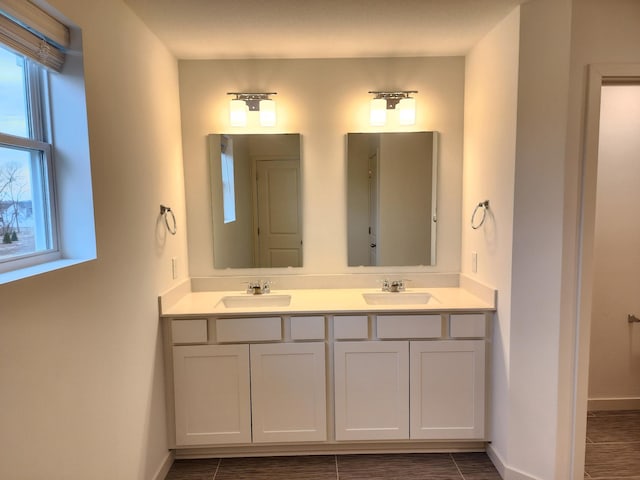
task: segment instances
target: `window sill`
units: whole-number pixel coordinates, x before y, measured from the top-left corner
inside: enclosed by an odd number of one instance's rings
[[[92,260],[94,259],[61,259],[47,262],[24,268],[2,273],[0,273],[0,285],[9,283],[30,277],[65,268]]]

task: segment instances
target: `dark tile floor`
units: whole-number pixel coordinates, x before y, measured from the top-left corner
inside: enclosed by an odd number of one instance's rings
[[[176,460],[165,480],[407,480],[500,480],[500,476],[485,453],[444,453],[442,454],[393,454],[301,456],[276,457],[234,458],[192,460]]]
[[[165,480],[423,480],[500,480],[500,476],[485,453],[454,453],[445,454],[338,455],[207,459],[195,460],[176,460]],[[594,480],[640,480],[640,411],[597,411],[588,413],[586,446],[585,479]]]
[[[587,429],[585,471],[585,479],[602,480],[640,480],[640,411],[597,411],[588,413],[587,424]]]

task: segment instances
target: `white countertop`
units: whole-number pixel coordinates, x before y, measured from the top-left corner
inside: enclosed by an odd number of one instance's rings
[[[383,294],[391,296],[401,296],[407,293],[429,293],[433,296],[428,303],[416,304],[370,305],[365,302],[362,293],[384,293],[379,289],[352,288],[328,289],[312,289],[272,290],[272,292],[262,296],[291,295],[291,300],[288,306],[262,306],[225,307],[221,301],[223,297],[230,296],[238,297],[242,296],[249,297],[253,296],[242,291],[223,291],[189,292],[170,302],[160,296],[160,312],[162,317],[191,316],[221,316],[289,314],[326,314],[384,312],[426,312],[449,311],[496,311],[495,294],[492,299],[477,297],[464,288],[407,288],[405,292]]]

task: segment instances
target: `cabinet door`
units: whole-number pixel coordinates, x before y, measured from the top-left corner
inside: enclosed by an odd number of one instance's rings
[[[269,442],[325,441],[327,437],[326,418],[326,385],[325,346],[324,342],[306,343],[255,344],[250,347],[251,359],[252,411],[253,433],[253,442]]]
[[[335,359],[335,418],[336,440],[358,440],[407,439],[409,434],[409,350],[407,341],[366,342],[336,342],[334,347]]]
[[[484,434],[485,390],[485,342],[481,340],[457,340],[455,341],[418,341],[410,342],[411,398],[411,439],[482,439]]]
[[[202,346],[177,346],[173,348],[176,428],[176,446],[241,443],[249,443],[251,439],[249,357],[249,345],[204,345]]]

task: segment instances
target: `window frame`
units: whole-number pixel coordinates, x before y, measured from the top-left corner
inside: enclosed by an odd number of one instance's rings
[[[45,235],[49,237],[51,243],[48,248],[32,252],[0,259],[0,274],[30,267],[58,260],[62,257],[60,250],[58,215],[56,199],[54,152],[54,148],[51,142],[51,120],[49,98],[48,72],[45,68],[24,55],[6,46],[1,45],[12,53],[24,59],[24,77],[28,127],[27,129],[29,137],[18,136],[0,132],[0,146],[40,154],[41,160],[31,160],[38,165],[32,164],[32,170],[37,166],[40,173],[41,180],[37,185],[43,194],[44,215],[48,219],[44,222],[46,230]]]

